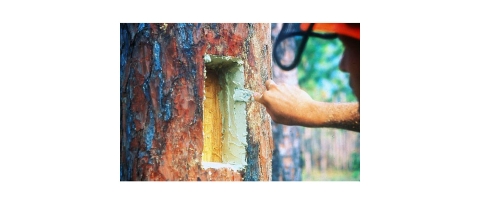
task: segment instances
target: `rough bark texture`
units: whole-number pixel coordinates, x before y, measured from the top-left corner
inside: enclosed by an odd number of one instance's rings
[[[272,165],[272,180],[277,181],[300,181],[301,179],[302,168],[300,131],[300,126],[290,126],[279,124],[272,122],[273,137],[274,143],[274,147]],[[273,81],[278,84],[283,83],[298,86],[297,70],[296,68],[289,71],[285,71],[281,69],[274,63],[273,66]],[[287,61],[292,61],[296,51],[296,46],[292,37],[283,41],[279,47],[284,51],[282,60],[283,58]],[[272,38],[275,42],[275,38],[279,33],[281,29],[281,24],[272,24]]]
[[[203,169],[201,165],[203,144],[202,123],[203,119],[204,79],[205,66],[203,56],[207,54],[238,57],[244,60],[245,88],[261,92],[265,90],[263,83],[271,76],[271,33],[269,24],[120,24],[121,39],[120,50],[120,106],[121,110],[120,131],[121,136],[120,147],[120,180],[204,181],[217,180],[226,181],[255,180],[271,180],[271,163],[273,143],[269,116],[261,105],[253,102],[247,103],[247,165],[244,171],[234,171],[228,168],[216,169]]]

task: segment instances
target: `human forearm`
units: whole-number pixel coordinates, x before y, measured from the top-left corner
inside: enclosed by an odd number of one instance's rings
[[[333,103],[319,102],[314,100],[304,91],[297,87],[282,84],[278,85],[269,79],[266,84],[267,90],[263,94],[255,93],[254,97],[256,101],[264,105],[274,122],[286,125],[297,125],[309,127],[327,127],[345,129],[360,132],[360,124],[359,103]]]
[[[355,131],[360,132],[360,120],[359,105],[357,102],[347,103],[331,103],[314,101],[309,104],[310,109],[303,111],[307,114],[298,120],[298,124],[294,125],[300,125],[308,127],[326,127],[337,128]]]

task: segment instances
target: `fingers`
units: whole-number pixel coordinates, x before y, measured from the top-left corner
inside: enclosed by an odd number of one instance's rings
[[[265,83],[267,91],[265,91],[263,95],[257,92],[254,92],[253,96],[254,100],[264,105],[267,105],[267,99],[266,101],[264,95],[265,94],[268,93],[268,90],[274,89],[278,87],[278,85],[272,80],[270,79],[265,82]]]
[[[253,96],[255,101],[256,101],[263,104],[265,103],[263,96],[263,95],[257,92],[254,92]]]
[[[269,90],[273,88],[276,88],[277,86],[275,82],[272,80],[270,79],[265,82],[265,83],[267,90]]]

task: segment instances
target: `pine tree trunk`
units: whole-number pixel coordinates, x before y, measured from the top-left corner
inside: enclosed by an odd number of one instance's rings
[[[202,164],[202,153],[204,145],[203,120],[203,105],[205,94],[205,55],[229,56],[243,61],[245,83],[243,88],[263,92],[264,82],[271,77],[271,33],[269,24],[120,24],[121,39],[120,52],[120,106],[121,110],[120,129],[120,180],[205,181],[271,180],[271,164],[273,144],[270,119],[263,106],[254,102],[246,102],[246,166],[240,170],[228,168],[205,168]]]

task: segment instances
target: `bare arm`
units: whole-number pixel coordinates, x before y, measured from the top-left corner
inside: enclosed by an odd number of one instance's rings
[[[358,103],[333,103],[319,102],[314,100],[304,91],[297,87],[281,84],[277,85],[271,80],[267,80],[266,84],[267,90],[261,96],[258,92],[254,94],[254,99],[265,106],[273,121],[277,123],[288,125],[298,125],[308,127],[327,127],[345,129],[360,132],[360,120],[359,107]]]

